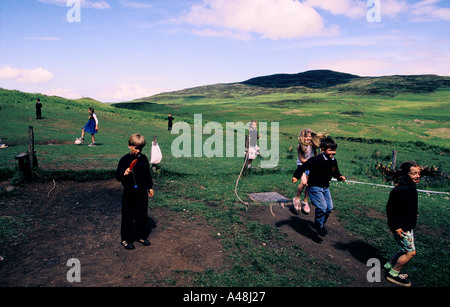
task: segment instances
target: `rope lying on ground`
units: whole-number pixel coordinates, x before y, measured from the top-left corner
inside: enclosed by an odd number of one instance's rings
[[[238,196],[237,191],[238,184],[244,169],[247,163],[248,159],[248,153],[246,153],[246,155],[245,160],[239,175],[237,181],[236,180],[235,190],[235,194],[238,199],[246,206],[246,210],[248,210],[249,203],[247,202],[245,202]]]
[[[49,197],[51,192],[55,189],[56,185],[56,183],[54,179],[53,180],[54,186],[53,187],[48,193],[48,197]]]

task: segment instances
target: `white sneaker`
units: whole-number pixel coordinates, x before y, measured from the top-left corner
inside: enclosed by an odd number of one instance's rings
[[[298,197],[294,197],[293,200],[293,205],[295,210],[298,211],[300,210],[300,201]]]
[[[306,214],[309,214],[310,212],[310,208],[307,202],[303,201],[301,202],[302,204],[302,212]]]

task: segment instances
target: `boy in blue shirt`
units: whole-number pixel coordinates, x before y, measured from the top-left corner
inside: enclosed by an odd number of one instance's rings
[[[329,183],[332,177],[336,178],[339,181],[345,181],[345,177],[340,174],[336,159],[334,157],[336,154],[337,145],[331,137],[327,137],[322,140],[320,146],[323,153],[311,158],[303,164],[298,167],[294,173],[292,180],[295,183],[301,178],[304,171],[309,170],[310,172],[309,177],[306,182],[302,182],[303,184],[308,186],[308,193],[312,204],[316,207],[315,212],[315,217],[314,226],[320,236],[326,236],[327,232],[324,226],[333,208],[333,204],[329,188]]]

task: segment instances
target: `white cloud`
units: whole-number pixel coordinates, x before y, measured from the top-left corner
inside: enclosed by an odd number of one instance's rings
[[[142,9],[146,9],[152,7],[152,5],[147,3],[131,1],[123,0],[121,0],[122,7],[123,6],[127,8]]]
[[[341,16],[346,18],[363,20],[367,18],[367,13],[370,8],[367,0],[241,0],[203,0],[192,5],[189,10],[180,15],[177,21],[189,24],[195,27],[190,33],[203,36],[226,37],[236,39],[247,40],[257,36],[270,39],[289,39],[326,36],[336,36],[340,34],[339,26],[327,23],[324,11],[336,16]],[[412,4],[405,0],[380,0],[381,18],[398,18],[402,16],[413,21],[450,21],[450,8],[442,7],[443,0],[423,0]]]
[[[82,95],[70,89],[50,89],[52,90],[47,90],[43,92],[45,94],[49,96],[56,96],[63,97],[69,99],[77,99],[82,98]]]
[[[403,0],[382,0],[380,3],[381,7],[381,11],[382,17],[383,19],[383,16],[394,17],[402,13],[406,13],[408,10],[408,4]]]
[[[111,8],[109,4],[106,0],[99,0],[95,1],[87,0],[79,0],[80,2],[80,6],[84,8],[103,9],[109,9]],[[68,0],[38,0],[39,2],[63,6],[67,6],[67,4]],[[71,1],[74,2],[76,1]]]
[[[111,89],[105,89],[101,90],[98,94],[94,94],[95,99],[105,102],[130,101],[131,100],[149,96],[156,94],[158,91],[146,88],[140,84],[134,83],[121,83]]]
[[[334,1],[326,0],[308,0],[307,4],[315,8],[319,8],[327,11],[334,15],[342,15],[351,18],[365,18],[366,16],[367,8],[366,1],[354,0],[332,0]]]
[[[228,30],[215,30],[210,28],[207,28],[203,29],[195,29],[191,31],[191,33],[200,36],[211,37],[215,37],[230,38],[240,40],[248,40],[252,38],[251,34],[250,33],[242,32],[236,32]]]
[[[313,7],[327,11],[333,15],[338,15],[353,19],[361,19],[366,18],[367,13],[370,8],[367,0],[332,0],[334,1],[326,0],[307,0],[307,3]],[[381,10],[382,17],[394,17],[402,13],[406,13],[408,10],[408,5],[406,0],[379,0],[379,3]]]
[[[4,67],[0,68],[0,79],[15,81],[15,82],[29,84],[46,84],[53,80],[53,74],[49,71],[42,68],[31,69],[33,70],[27,69],[13,68],[9,66]]]
[[[411,12],[414,17],[414,21],[450,21],[450,7],[439,7],[437,4],[441,2],[441,0],[425,0],[411,5]]]
[[[422,0],[422,1],[415,3],[413,6],[417,8],[417,7],[421,7],[433,5],[438,3],[442,1],[440,0]]]
[[[334,58],[321,58],[313,60],[308,64],[308,69],[327,69],[364,76],[399,75],[409,75],[434,74],[444,76],[448,76],[450,69],[450,58],[446,52],[436,47],[432,47],[424,45],[418,45],[399,38],[398,41],[404,45],[409,44],[409,47],[402,50],[386,50],[383,52],[355,52],[342,56]]]
[[[179,21],[193,25],[200,28],[195,31],[204,35],[209,34],[216,36],[222,36],[247,38],[251,35],[256,34],[263,38],[274,39],[286,39],[330,35],[335,35],[337,31],[335,27],[326,28],[321,17],[316,10],[306,3],[295,0],[219,0],[205,0],[201,3],[192,5],[189,11],[179,17]]]
[[[58,41],[61,39],[56,37],[51,37],[47,36],[49,37],[25,37],[25,40],[32,40],[49,41]]]

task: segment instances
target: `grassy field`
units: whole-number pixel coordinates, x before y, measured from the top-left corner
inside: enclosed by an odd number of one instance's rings
[[[450,132],[450,87],[427,76],[407,79],[397,77],[373,79],[359,79],[324,89],[314,89],[302,87],[277,88],[250,86],[238,83],[213,85],[158,95],[120,104],[106,104],[90,99],[72,100],[0,89],[0,139],[10,147],[0,150],[0,179],[21,183],[14,156],[27,150],[28,126],[33,126],[37,153],[40,168],[35,175],[37,180],[50,180],[55,177],[80,178],[80,174],[92,171],[82,180],[93,180],[111,176],[121,156],[128,152],[127,139],[132,133],[141,133],[150,141],[155,134],[164,155],[158,179],[161,190],[157,192],[151,206],[165,206],[176,212],[187,208],[204,218],[222,234],[224,249],[230,255],[227,267],[220,271],[208,271],[202,274],[185,272],[193,275],[197,286],[289,286],[301,284],[307,286],[345,286],[348,277],[338,267],[325,263],[306,269],[286,264],[285,258],[299,257],[312,262],[298,246],[280,251],[276,247],[262,249],[260,243],[263,239],[268,246],[280,244],[287,238],[277,228],[257,222],[242,223],[245,208],[234,196],[235,183],[244,160],[238,157],[218,158],[176,158],[171,155],[171,144],[178,135],[167,132],[167,115],[171,112],[177,122],[194,123],[194,114],[202,114],[203,125],[210,121],[219,122],[224,128],[227,122],[247,122],[253,119],[269,123],[278,122],[280,127],[279,144],[280,159],[277,168],[265,169],[259,167],[260,157],[255,162],[256,168],[239,183],[239,194],[248,201],[247,193],[277,191],[291,198],[295,195],[295,187],[290,180],[295,169],[297,136],[301,129],[306,128],[330,134],[339,143],[337,157],[341,171],[349,180],[380,184],[388,184],[376,166],[380,164],[388,166],[394,149],[398,154],[398,161],[415,160],[422,165],[436,167],[435,176],[424,177],[418,189],[449,192],[450,150],[448,143]],[[419,225],[420,239],[417,243],[418,255],[406,269],[413,272],[418,286],[449,286],[450,195],[419,193]],[[373,214],[384,215],[389,189],[367,185],[331,183],[333,199],[340,205],[336,210],[337,217],[354,237],[362,240],[388,258],[396,249],[384,219],[373,218]],[[95,108],[100,124],[96,147],[78,146],[72,145],[88,118],[87,109],[90,105]],[[14,228],[10,221],[0,217],[0,240]],[[43,120],[35,120],[34,104],[37,97],[43,104]],[[150,145],[143,152],[149,153]]]

